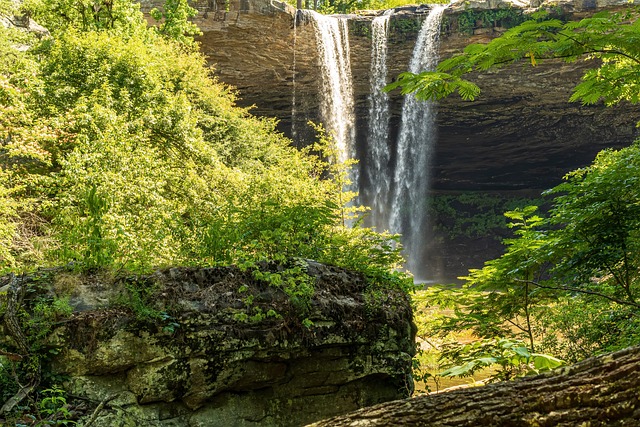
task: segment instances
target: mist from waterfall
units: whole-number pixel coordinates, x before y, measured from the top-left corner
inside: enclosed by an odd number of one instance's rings
[[[429,273],[424,261],[424,254],[427,247],[427,200],[430,181],[430,163],[433,145],[436,139],[435,130],[435,105],[431,102],[418,101],[413,94],[405,95],[402,111],[402,115],[396,150],[396,158],[393,179],[390,208],[389,228],[392,233],[401,233],[404,252],[407,257],[407,269],[412,272],[417,280],[425,280]],[[409,71],[415,73],[434,69],[437,64],[441,17],[447,5],[434,6],[423,23],[416,42],[409,66]]]
[[[350,158],[355,158],[355,125],[354,94],[352,84],[347,17],[322,15],[312,10],[303,10],[304,15],[309,18],[314,27],[319,56],[322,79],[322,88],[321,113],[325,127],[330,135],[334,136],[338,152],[338,161],[343,162]],[[358,179],[357,169],[354,168],[350,177],[354,184],[357,185]]]
[[[389,228],[388,217],[388,200],[391,182],[391,175],[389,169],[389,164],[391,155],[389,147],[389,123],[390,119],[389,96],[383,89],[387,84],[387,43],[389,23],[393,10],[387,10],[385,14],[374,18],[371,25],[371,36],[372,42],[370,76],[371,92],[369,98],[369,110],[366,167],[362,172],[368,185],[363,191],[364,197],[371,209],[368,221],[371,225],[382,231]]]

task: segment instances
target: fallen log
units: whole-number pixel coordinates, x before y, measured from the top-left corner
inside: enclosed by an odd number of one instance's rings
[[[445,426],[519,426],[553,427],[564,426],[640,426],[640,347],[632,347],[624,350],[590,359],[540,375],[480,387],[470,388],[394,401],[362,409],[351,413],[315,423],[309,426],[319,427],[424,426],[434,427]]]

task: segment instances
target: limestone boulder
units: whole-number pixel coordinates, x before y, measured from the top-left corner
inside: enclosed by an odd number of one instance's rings
[[[51,295],[64,289],[74,310],[72,316],[57,323],[46,339],[45,348],[56,354],[47,369],[50,373],[66,380],[64,385],[70,395],[95,405],[104,402],[95,425],[196,426],[295,426],[370,405],[409,396],[413,388],[411,372],[415,330],[408,296],[401,290],[374,288],[362,275],[309,261],[303,261],[316,291],[304,302],[293,300],[279,288],[254,278],[253,273],[235,268],[174,268],[157,272],[152,275],[121,278],[84,276],[73,281],[74,286],[61,287],[60,283],[69,283],[71,273],[58,270],[48,271],[44,280],[38,273],[20,279],[25,286],[37,286],[37,293]],[[281,267],[264,264],[261,271],[279,274]],[[0,333],[1,346],[12,349],[11,339]]]

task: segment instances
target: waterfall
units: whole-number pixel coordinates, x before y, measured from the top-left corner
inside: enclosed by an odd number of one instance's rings
[[[369,222],[380,231],[388,228],[388,198],[391,181],[389,170],[390,154],[388,142],[388,137],[390,114],[388,94],[382,89],[387,85],[387,40],[389,23],[393,10],[387,10],[384,15],[374,18],[371,25],[371,33],[372,43],[370,77],[371,93],[369,99],[369,112],[366,167],[363,173],[368,184],[364,193],[365,198],[371,209]]]
[[[348,159],[355,157],[355,123],[354,100],[351,71],[347,20],[347,16],[330,16],[322,15],[312,10],[301,11],[308,17],[314,26],[322,76],[322,90],[321,113],[325,127],[334,138],[337,146],[339,161],[343,162]],[[357,172],[353,169],[350,179],[357,185],[358,179]]]
[[[428,272],[424,263],[424,254],[428,242],[425,241],[427,221],[427,200],[430,174],[429,170],[432,147],[435,140],[435,105],[430,102],[417,101],[412,94],[405,96],[402,112],[401,122],[396,150],[396,158],[392,189],[389,225],[392,232],[401,233],[405,253],[408,259],[407,268],[419,280],[424,280]],[[416,73],[434,69],[438,60],[438,46],[441,18],[446,6],[434,6],[423,23],[417,39],[409,66],[409,71]]]
[[[413,95],[407,95],[404,100],[399,134],[395,145],[390,145],[389,136],[390,109],[388,95],[382,90],[387,83],[387,40],[390,15],[389,10],[385,15],[374,18],[371,29],[372,41],[369,110],[369,128],[363,173],[363,197],[372,209],[368,221],[380,231],[387,229],[393,233],[401,233],[408,268],[418,280],[424,280],[428,274],[424,259],[427,243],[427,199],[429,187],[429,169],[432,145],[435,141],[435,108],[432,103],[417,101]],[[355,115],[347,23],[347,16],[325,16],[311,10],[298,11],[314,26],[322,84],[320,113],[326,129],[335,138],[339,162],[356,157],[355,142]],[[438,46],[441,18],[446,6],[434,6],[421,26],[408,70],[416,73],[435,68],[438,58]],[[360,183],[358,170],[352,170],[350,177],[356,189]],[[390,147],[395,147],[395,153]]]

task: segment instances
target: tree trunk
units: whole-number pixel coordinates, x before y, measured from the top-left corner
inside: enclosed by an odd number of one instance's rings
[[[640,347],[633,347],[614,353],[591,359],[541,375],[479,387],[463,389],[390,402],[367,408],[345,415],[312,424],[316,427],[408,426],[497,426],[534,426],[538,427],[577,426],[640,426]]]

